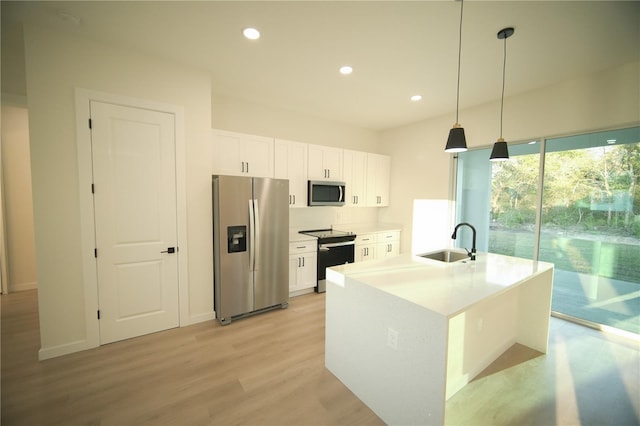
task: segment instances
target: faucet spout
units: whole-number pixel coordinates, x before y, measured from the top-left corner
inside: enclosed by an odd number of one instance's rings
[[[470,260],[475,261],[476,259],[476,231],[475,227],[468,223],[464,222],[456,225],[452,234],[451,238],[455,240],[457,237],[457,233],[458,229],[462,226],[468,226],[472,231],[472,246],[471,251],[467,250],[467,252],[470,258]]]

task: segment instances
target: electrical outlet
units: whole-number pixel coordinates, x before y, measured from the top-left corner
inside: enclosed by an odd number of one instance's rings
[[[398,331],[395,330],[391,328],[388,328],[387,341],[387,346],[388,346],[394,350],[397,350],[398,346]]]

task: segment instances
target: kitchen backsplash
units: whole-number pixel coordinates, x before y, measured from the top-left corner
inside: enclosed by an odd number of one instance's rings
[[[327,207],[310,207],[308,208],[293,208],[289,209],[290,228],[301,229],[323,229],[330,228],[336,224],[358,223],[360,224],[373,223],[377,223],[378,219],[378,208],[373,207],[369,208]]]

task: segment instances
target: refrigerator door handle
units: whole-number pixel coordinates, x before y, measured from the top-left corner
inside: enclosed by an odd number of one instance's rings
[[[259,250],[260,245],[260,241],[259,241],[261,233],[260,228],[260,213],[258,199],[253,199],[253,207],[254,211],[253,216],[254,228],[254,234],[252,240],[253,241],[254,253],[252,266],[252,270],[256,271],[256,267],[259,258],[261,254]]]
[[[255,270],[256,242],[255,215],[254,200],[250,198],[248,202],[249,204],[249,268],[252,272]]]

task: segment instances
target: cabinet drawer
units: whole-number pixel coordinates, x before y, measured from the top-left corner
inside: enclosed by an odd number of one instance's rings
[[[377,236],[374,232],[374,234],[367,234],[357,235],[355,242],[356,245],[365,244],[371,244],[376,242],[377,240]]]
[[[290,255],[302,253],[313,252],[313,253],[317,252],[317,240],[310,240],[306,241],[290,242],[289,245],[289,253]]]
[[[400,238],[400,231],[389,231],[385,232],[382,232],[378,234],[378,238],[377,242],[381,243],[393,241],[398,241]]]

